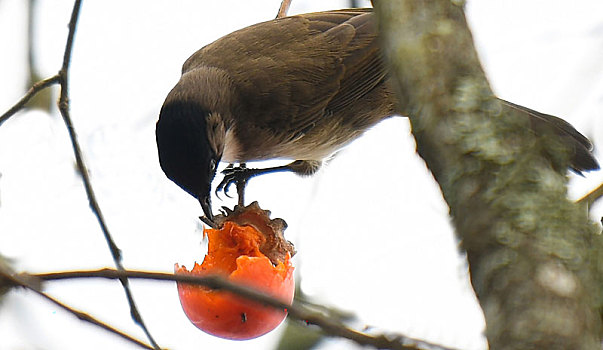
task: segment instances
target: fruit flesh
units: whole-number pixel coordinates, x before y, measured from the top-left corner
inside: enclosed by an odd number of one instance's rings
[[[259,248],[265,239],[262,234],[250,226],[240,226],[232,222],[225,222],[221,230],[208,229],[204,232],[209,236],[208,252],[202,264],[195,264],[191,271],[176,264],[176,273],[199,275],[220,275],[227,278],[230,282],[237,283],[256,289],[289,304],[292,302],[294,289],[293,270],[288,253],[285,260],[273,264],[270,259],[260,252]],[[286,316],[286,312],[245,299],[225,291],[214,290],[204,287],[178,283],[178,290],[182,306],[190,321],[203,331],[223,338],[241,340],[254,338],[267,333],[279,325]]]

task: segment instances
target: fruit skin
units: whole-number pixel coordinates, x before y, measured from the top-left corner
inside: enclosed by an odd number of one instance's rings
[[[231,282],[254,288],[289,304],[292,302],[295,287],[290,255],[286,254],[284,261],[273,264],[269,258],[259,251],[259,247],[265,240],[260,232],[249,226],[240,226],[232,222],[225,222],[222,228],[218,230],[210,229],[205,231],[209,240],[208,253],[201,265],[196,263],[191,272],[177,264],[174,271],[178,274],[187,274],[203,276],[217,274],[225,277]],[[204,332],[227,339],[238,340],[252,339],[268,333],[279,325],[286,316],[286,311],[277,309],[254,302],[225,291],[215,290],[200,286],[178,283],[178,290],[182,307],[189,320]]]

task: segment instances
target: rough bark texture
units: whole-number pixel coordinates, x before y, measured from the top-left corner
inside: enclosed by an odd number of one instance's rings
[[[502,111],[500,104],[493,96],[477,56],[463,12],[462,3],[448,0],[416,1],[376,1],[374,5],[378,18],[386,60],[391,66],[400,100],[407,104],[419,154],[423,157],[439,184],[450,209],[457,233],[468,256],[472,283],[486,317],[488,341],[491,349],[600,349],[600,319],[596,304],[600,294],[595,267],[601,236],[596,234],[584,211],[566,198],[566,175],[554,170],[566,168],[568,157],[561,144],[551,135],[535,136],[528,127],[526,118]]]

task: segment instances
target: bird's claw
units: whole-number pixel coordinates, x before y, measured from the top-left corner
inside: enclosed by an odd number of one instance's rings
[[[237,188],[239,199],[239,204],[243,204],[244,193],[243,195],[244,188],[248,179],[254,175],[253,169],[246,168],[242,163],[240,167],[228,167],[223,170],[222,173],[225,176],[216,188],[215,193],[219,198],[219,192],[223,192],[227,197],[232,198],[228,193],[230,186],[234,184],[238,187]]]
[[[223,191],[226,195],[228,198],[232,198],[227,192],[231,184],[226,184],[226,177],[225,177],[216,188],[214,192],[217,198],[221,199],[220,196],[219,192]],[[234,164],[230,162],[222,172],[222,174],[224,174],[229,170],[234,168]]]
[[[237,183],[240,179],[239,173],[244,173],[241,168],[227,168],[221,172],[224,174],[224,178],[223,178],[216,188],[215,192],[218,197],[219,192],[223,192],[227,197],[232,198],[228,193],[230,186]],[[240,172],[236,171],[240,169]]]

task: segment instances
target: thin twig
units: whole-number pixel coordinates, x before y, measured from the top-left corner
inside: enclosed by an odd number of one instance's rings
[[[41,91],[48,87],[60,82],[60,77],[58,74],[43,80],[39,81],[32,86],[28,91],[19,101],[3,114],[0,117],[0,125],[1,125],[12,116],[22,109],[27,103],[32,98]]]
[[[287,16],[287,13],[291,4],[292,0],[282,0],[279,10],[277,14],[276,18],[281,18]]]
[[[72,145],[76,161],[77,166],[83,181],[90,206],[98,221],[112,255],[115,264],[118,270],[124,270],[121,260],[121,252],[113,240],[105,221],[91,184],[86,164],[83,159],[82,153],[72,121],[69,112],[69,105],[68,74],[79,13],[81,6],[81,0],[76,0],[73,9],[70,21],[68,26],[69,32],[64,54],[62,67],[59,72],[61,87],[59,102],[59,110],[67,128]],[[121,277],[120,281],[125,291],[130,308],[131,317],[140,326],[155,349],[160,349],[148,330],[137,308],[128,282],[127,277]]]
[[[596,201],[602,197],[603,197],[603,184],[602,182],[599,186],[588,193],[578,200],[576,202],[580,204],[586,203],[589,207],[590,206]]]
[[[131,336],[126,333],[107,324],[95,318],[88,314],[73,308],[65,304],[43,292],[32,290],[37,294],[76,316],[80,320],[91,323],[135,344],[141,347],[146,349],[155,350],[155,347],[145,343],[142,341]]]
[[[95,196],[88,173],[71,119],[69,113],[68,76],[68,71],[70,63],[75,32],[81,4],[81,0],[76,0],[73,9],[68,28],[69,32],[64,54],[63,63],[59,73],[49,78],[40,81],[34,84],[24,96],[10,109],[0,116],[0,125],[24,107],[31,98],[44,89],[54,84],[60,84],[61,88],[58,106],[60,112],[68,131],[74,152],[78,169],[82,177],[91,208],[98,220],[111,252],[114,262],[119,270],[124,270],[121,260],[121,254],[119,249],[112,239]],[[143,330],[155,349],[160,349],[145,325],[135,304],[127,279],[123,278],[121,281],[125,291],[130,307],[131,315],[134,320]]]
[[[86,313],[76,309],[63,303],[57,299],[41,291],[38,287],[36,283],[31,283],[32,280],[36,280],[36,278],[32,276],[23,274],[21,275],[10,275],[0,269],[0,276],[14,285],[26,288],[31,291],[54,304],[77,317],[78,319],[92,324],[101,328],[143,348],[153,350],[155,348],[126,333],[103,322]]]
[[[35,4],[35,0],[28,0],[27,3],[27,56],[29,75],[31,77],[35,75],[34,53],[34,24],[35,20],[34,18],[35,14],[34,10],[36,6]],[[34,83],[31,80],[30,83]]]
[[[132,279],[145,279],[165,281],[173,281],[204,286],[215,289],[222,289],[252,300],[280,309],[286,309],[290,317],[318,326],[329,335],[349,339],[361,345],[369,345],[381,349],[413,350],[423,348],[446,350],[451,349],[434,344],[400,335],[372,335],[355,330],[318,312],[308,310],[303,304],[297,303],[290,305],[273,298],[265,294],[246,287],[231,283],[217,276],[200,276],[129,270],[101,269],[97,270],[69,271],[34,274],[23,274],[19,276],[28,276],[45,281],[52,281],[82,278],[96,278],[119,279],[126,277]]]

